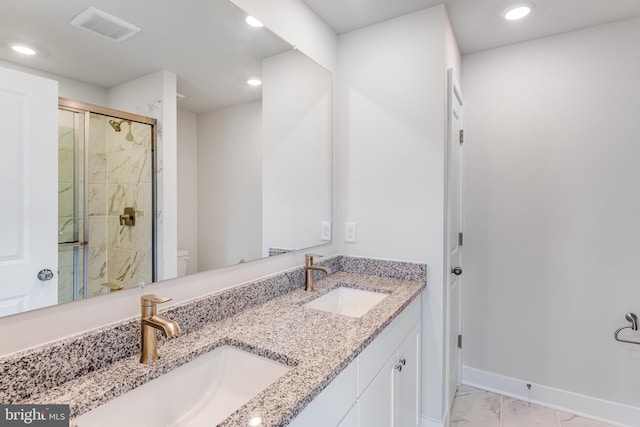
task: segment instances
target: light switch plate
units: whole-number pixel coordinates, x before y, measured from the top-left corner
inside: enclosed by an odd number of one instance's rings
[[[331,234],[332,236],[331,229],[331,221],[321,221],[321,226],[320,239],[323,241],[331,241]]]
[[[355,243],[357,240],[357,230],[356,223],[350,223],[345,223],[345,242]]]

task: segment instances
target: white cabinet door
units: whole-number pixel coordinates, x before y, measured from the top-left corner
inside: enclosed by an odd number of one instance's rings
[[[356,400],[357,364],[353,361],[289,424],[289,427],[330,427],[340,425],[341,420],[344,423],[343,417],[347,414]],[[346,426],[351,426],[351,424],[343,424]]]
[[[403,427],[415,427],[419,425],[420,421],[419,411],[420,407],[420,342],[421,328],[419,322],[410,332],[398,349],[397,355],[398,366],[402,368],[396,375],[397,379],[396,384],[396,402],[398,426]]]
[[[366,427],[377,426],[384,427],[417,427],[420,423],[420,359],[421,323],[419,322],[412,329],[360,397],[359,401],[359,427]]]
[[[395,427],[395,410],[394,405],[396,358],[395,354],[385,362],[384,366],[362,394],[358,402],[359,422],[359,426],[364,427]]]
[[[420,309],[421,305],[419,297],[407,307],[333,382],[292,421],[290,427],[386,427],[418,427],[420,418],[420,347],[421,334]]]

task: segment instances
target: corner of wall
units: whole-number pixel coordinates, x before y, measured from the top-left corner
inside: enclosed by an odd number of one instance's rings
[[[444,14],[445,48],[445,63],[447,69],[452,68],[454,71],[454,77],[457,82],[461,84],[461,53],[449,16],[445,7]]]
[[[323,21],[301,0],[277,0],[266,2],[259,0],[230,0],[235,5],[256,17],[266,25],[269,29],[299,50],[333,73],[337,67],[337,34]]]
[[[163,248],[162,252],[158,253],[157,258],[163,256],[162,270],[157,269],[158,275],[157,279],[172,278],[177,276],[177,209],[177,161],[163,161],[162,163],[158,162],[158,171],[162,170],[163,192],[162,219]],[[162,110],[162,121],[160,125],[161,136],[158,137],[159,147],[155,147],[157,151],[161,150],[163,159],[177,159],[177,77],[175,73],[167,71],[162,71],[162,86],[161,90]]]

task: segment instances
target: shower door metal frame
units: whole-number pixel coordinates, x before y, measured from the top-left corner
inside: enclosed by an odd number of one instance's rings
[[[58,244],[59,248],[65,246],[83,249],[83,299],[88,299],[89,283],[88,277],[89,273],[88,265],[89,261],[89,223],[88,219],[89,213],[89,195],[88,176],[89,158],[90,114],[94,113],[123,120],[146,124],[151,126],[151,149],[152,171],[152,222],[151,263],[151,278],[152,282],[156,280],[156,211],[156,157],[155,148],[157,120],[152,118],[105,107],[75,101],[62,97],[58,97],[58,109],[84,114],[84,167],[83,176],[84,180],[83,193],[83,239],[73,242]],[[78,299],[77,273],[74,272],[74,300]],[[76,250],[74,248],[74,263],[77,258]],[[76,234],[76,226],[74,223],[74,238]]]
[[[78,224],[76,220],[78,216],[77,207],[75,201],[78,199],[79,189],[75,182],[77,174],[74,169],[74,209],[73,242],[58,243],[58,248],[63,247],[70,247],[74,249],[73,254],[74,269],[73,274],[73,300],[79,300],[78,293],[79,289],[77,269],[75,267],[78,263],[78,250],[83,250],[83,299],[88,298],[88,246],[87,244],[89,236],[88,217],[88,190],[87,179],[88,173],[87,169],[89,160],[87,146],[88,142],[89,130],[90,112],[69,108],[59,105],[59,109],[75,113],[82,114],[84,122],[84,130],[82,142],[83,150],[83,170],[82,174],[83,184],[82,188],[83,194],[83,232],[81,241],[79,238],[79,231]],[[77,148],[79,144],[79,136],[75,131],[79,126],[79,116],[74,116],[74,157],[77,152]],[[74,168],[75,170],[78,162],[74,161]]]
[[[79,193],[78,185],[76,183],[77,175],[74,170],[74,209],[73,242],[58,243],[58,248],[63,247],[70,247],[74,249],[73,254],[74,267],[73,276],[73,301],[80,299],[78,293],[79,289],[77,269],[78,259],[78,251],[83,250],[83,294],[82,299],[88,298],[88,258],[89,254],[88,249],[89,230],[88,219],[88,199],[89,189],[87,183],[89,157],[87,148],[89,135],[90,112],[88,111],[68,107],[59,102],[58,108],[70,112],[81,114],[84,120],[84,131],[82,143],[83,149],[83,169],[82,176],[83,184],[82,188],[83,194],[83,230],[82,239],[79,239],[77,219],[78,215],[77,208],[75,202]],[[75,132],[78,127],[78,116],[74,116],[74,155],[76,154],[79,141],[78,134]],[[76,169],[77,164],[74,160],[74,169]]]

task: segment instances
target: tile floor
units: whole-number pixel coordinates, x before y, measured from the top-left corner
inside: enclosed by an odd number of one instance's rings
[[[450,418],[450,427],[613,427],[612,425],[574,415],[488,392],[467,386],[461,385],[457,391]]]

